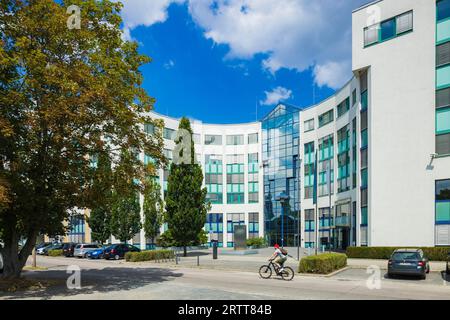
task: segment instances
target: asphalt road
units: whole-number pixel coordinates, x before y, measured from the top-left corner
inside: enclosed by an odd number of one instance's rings
[[[118,299],[122,300],[131,299],[148,300],[159,299],[182,300],[186,299],[203,300],[284,299],[296,299],[301,300],[318,299],[322,300],[329,299],[337,300],[346,299],[358,300],[363,299],[450,299],[450,279],[445,280],[445,276],[437,272],[431,274],[425,282],[412,278],[386,279],[382,270],[381,275],[380,288],[375,288],[377,283],[370,282],[372,289],[368,289],[367,282],[370,276],[362,269],[349,269],[331,277],[302,276],[296,275],[293,281],[287,282],[280,279],[261,280],[256,272],[206,269],[199,269],[192,267],[169,267],[152,263],[133,264],[122,261],[95,261],[83,259],[38,257],[38,265],[49,268],[44,271],[28,271],[23,274],[28,278],[54,280],[57,284],[45,290],[21,292],[7,295],[0,293],[0,299]],[[81,269],[81,289],[67,289],[66,280],[70,275],[67,271],[67,265],[78,265]]]

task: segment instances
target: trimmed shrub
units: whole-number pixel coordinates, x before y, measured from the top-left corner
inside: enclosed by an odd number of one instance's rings
[[[261,248],[266,246],[266,242],[264,238],[262,237],[258,238],[247,239],[246,244],[249,247]]]
[[[389,259],[394,251],[397,249],[409,248],[407,247],[348,247],[346,253],[349,258],[366,259]],[[447,261],[447,256],[450,251],[450,247],[420,247],[423,251],[425,255],[429,260],[434,261]],[[416,247],[409,247],[410,248],[418,248]]]
[[[173,250],[147,250],[149,251],[133,252],[129,252],[125,254],[125,260],[128,262],[140,262],[144,261],[165,260],[172,259],[176,256]]]
[[[326,253],[321,255],[313,256],[309,256],[301,259],[299,266],[299,273],[325,274],[333,273],[332,272],[343,268],[347,266],[347,257],[345,254],[335,253]]]
[[[61,249],[59,250],[49,250],[48,252],[48,256],[55,257],[64,255],[63,254],[63,250]]]

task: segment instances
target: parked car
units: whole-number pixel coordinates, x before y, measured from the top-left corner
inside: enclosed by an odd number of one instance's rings
[[[419,276],[423,279],[426,279],[426,274],[430,272],[430,268],[429,261],[425,256],[421,249],[399,249],[394,251],[388,263],[388,277],[391,277],[395,275],[410,275]]]
[[[63,244],[61,243],[56,243],[54,244],[43,248],[43,255],[48,255],[48,252],[51,250],[62,250],[63,248]]]
[[[450,275],[450,252],[448,252],[447,262],[446,267],[446,271],[447,275]]]
[[[138,252],[142,251],[138,248],[129,244],[113,244],[105,249],[103,255],[105,259],[110,260],[108,259],[113,259],[118,260],[124,257],[127,252]]]
[[[47,246],[52,245],[52,243],[50,242],[43,242],[37,245],[36,246],[36,250],[40,249]]]
[[[47,249],[53,246],[53,243],[52,243],[45,245],[41,247],[36,250],[36,253],[40,255],[45,255],[45,252],[48,251]]]
[[[88,252],[87,254],[87,258],[94,259],[103,259],[103,257],[105,249],[109,247],[109,245],[106,245],[101,248],[96,249]]]
[[[74,256],[74,252],[75,248],[77,245],[77,243],[64,243],[63,248],[63,255],[66,257],[72,257]]]
[[[74,257],[82,258],[86,258],[88,253],[89,252],[100,248],[100,245],[96,244],[77,244],[74,250]]]

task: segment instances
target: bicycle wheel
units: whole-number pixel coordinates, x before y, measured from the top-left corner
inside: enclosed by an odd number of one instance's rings
[[[283,280],[290,281],[292,280],[294,276],[294,272],[292,268],[288,267],[284,267],[284,271],[280,273],[282,274],[281,275],[283,279]]]
[[[259,272],[260,277],[264,279],[269,279],[272,275],[272,271],[271,267],[267,265],[264,265],[260,267]]]

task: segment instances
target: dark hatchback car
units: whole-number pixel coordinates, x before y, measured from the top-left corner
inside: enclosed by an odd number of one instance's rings
[[[66,257],[73,257],[74,255],[74,250],[77,244],[78,243],[64,243],[63,248],[63,255]]]
[[[140,252],[140,249],[134,246],[127,244],[113,244],[105,249],[103,255],[104,259],[108,259],[106,260],[113,259],[118,260],[124,257],[127,252]]]
[[[426,274],[430,272],[430,268],[428,260],[421,249],[397,249],[392,255],[388,263],[388,278],[397,275],[405,275],[418,276],[423,279],[426,279]]]

